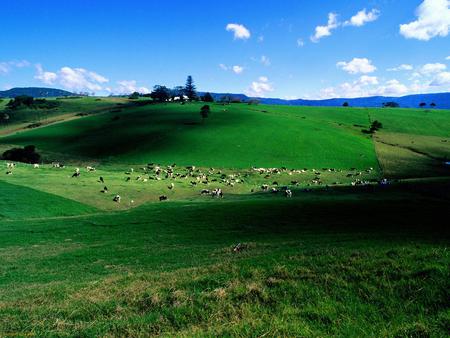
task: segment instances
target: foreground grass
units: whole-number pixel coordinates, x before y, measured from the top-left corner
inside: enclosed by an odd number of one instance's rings
[[[2,222],[0,241],[0,332],[5,335],[135,336],[142,335],[212,336],[223,335],[248,336],[422,336],[444,337],[448,332],[450,323],[448,302],[449,279],[448,228],[434,219],[448,207],[448,183],[416,184],[382,190],[352,192],[319,192],[291,200],[263,199],[211,202],[176,202],[159,205],[148,205],[126,212],[66,219]],[[231,248],[239,242],[243,243],[243,250],[236,254]]]

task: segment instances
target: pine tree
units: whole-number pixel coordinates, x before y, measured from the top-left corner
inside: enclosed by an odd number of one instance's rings
[[[193,82],[192,76],[188,75],[185,87],[185,94],[188,96],[189,100],[196,100],[197,98],[196,88]]]

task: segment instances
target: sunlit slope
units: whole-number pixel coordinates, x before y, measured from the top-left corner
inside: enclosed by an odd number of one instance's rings
[[[25,219],[30,218],[53,217],[79,215],[96,212],[95,208],[58,196],[41,191],[0,181],[0,221],[7,219]]]
[[[318,108],[271,106],[252,106],[244,104],[235,104],[227,106],[212,105],[210,117],[202,123],[199,112],[201,104],[165,104],[136,107],[126,107],[119,111],[87,117],[25,132],[1,139],[0,143],[19,144],[34,144],[42,151],[48,151],[71,155],[78,158],[99,159],[107,162],[130,163],[141,163],[154,162],[168,164],[175,162],[180,165],[190,164],[207,166],[245,168],[253,166],[274,167],[310,168],[321,167],[344,168],[356,167],[361,168],[376,167],[377,163],[373,144],[370,137],[361,132],[361,126],[368,126],[368,113],[363,109]]]

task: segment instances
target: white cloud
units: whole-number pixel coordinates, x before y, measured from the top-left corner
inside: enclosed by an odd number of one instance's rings
[[[364,75],[360,77],[360,79],[356,82],[359,83],[361,85],[377,85],[378,83],[378,78],[375,76],[370,76]]]
[[[52,72],[45,72],[40,64],[36,64],[36,66],[37,74],[33,77],[38,80],[39,80],[44,83],[50,85],[54,84],[57,79],[57,74]]]
[[[237,65],[236,65],[232,67],[233,72],[237,74],[241,74],[243,72],[244,68],[244,67]]]
[[[260,62],[265,66],[269,66],[271,65],[271,61],[270,60],[267,56],[263,55],[262,55],[260,59]]]
[[[9,68],[7,64],[8,63],[2,62],[0,64],[0,74],[6,74],[9,72]]]
[[[450,60],[450,56],[448,56],[447,55],[446,60]]]
[[[372,64],[370,60],[366,58],[352,58],[354,59],[349,62],[347,62],[341,61],[336,64],[338,68],[340,68],[345,71],[351,74],[365,73],[371,73],[375,71],[376,67]]]
[[[62,67],[58,72],[52,72],[44,71],[41,65],[37,63],[36,67],[37,73],[34,78],[46,84],[52,84],[59,83],[63,87],[69,90],[76,91],[98,91],[103,90],[102,85],[110,80],[92,71],[81,68]]]
[[[345,27],[346,26],[355,26],[359,27],[364,25],[366,23],[374,21],[379,17],[379,13],[380,13],[377,9],[373,9],[367,13],[366,9],[363,9],[353,16],[352,16],[350,20],[344,22]]]
[[[264,40],[264,35],[263,37],[262,35],[258,37],[258,42],[261,42],[261,44]]]
[[[234,33],[234,39],[241,39],[246,40],[244,39],[249,39],[251,35],[249,30],[243,25],[234,23],[231,23],[226,26],[226,30]]]
[[[90,71],[88,71],[82,68],[77,68],[63,67],[58,73],[58,79],[60,84],[64,87],[71,90],[82,90],[97,91],[102,90],[102,86],[99,84],[104,83],[109,81],[102,76]]]
[[[441,63],[430,63],[422,66],[419,71],[422,75],[428,75],[438,73],[447,69],[446,65]]]
[[[272,84],[270,83],[268,78],[264,76],[260,76],[257,81],[253,81],[248,90],[246,91],[247,95],[255,97],[264,97],[268,92],[272,92],[274,90]]]
[[[379,82],[376,77],[363,75],[357,81],[343,83],[335,87],[329,87],[321,90],[316,98],[320,99],[339,98],[348,98],[365,97],[379,95],[386,95],[399,96],[407,94],[410,90],[407,86],[394,79],[387,81],[382,85],[378,86]]]
[[[28,67],[32,64],[26,60],[22,60],[18,61],[17,60],[13,60],[13,61],[0,62],[0,74],[4,75],[9,73],[13,68],[21,68]]]
[[[310,37],[311,41],[316,43],[322,38],[331,35],[331,31],[335,29],[339,26],[339,23],[337,19],[337,14],[333,13],[329,13],[328,16],[328,20],[327,25],[323,26],[318,26],[315,28],[315,32],[313,36]]]
[[[222,70],[227,71],[231,71],[235,73],[236,74],[240,74],[244,71],[244,67],[239,65],[229,66],[226,65],[221,63],[219,66]]]
[[[304,46],[304,42],[303,39],[299,38],[297,40],[297,46],[299,47],[303,47]]]
[[[380,95],[391,95],[396,96],[405,95],[408,91],[408,87],[398,81],[398,80],[395,79],[387,81],[385,85],[379,87],[373,94]]]
[[[448,35],[450,28],[450,0],[424,0],[420,6],[416,10],[417,20],[409,23],[400,25],[400,33],[406,38],[411,38],[426,41],[437,36],[444,37]]]
[[[406,71],[413,70],[413,66],[408,64],[402,64],[397,67],[387,69],[387,71]]]
[[[450,86],[450,72],[442,72],[438,74],[437,74],[435,78],[431,81],[430,86]],[[450,89],[449,87],[448,89]]]
[[[136,81],[134,80],[121,80],[123,81],[118,81],[117,84],[120,85],[116,88],[112,90],[109,87],[110,91],[112,91],[117,94],[129,94],[134,92],[138,92],[142,94],[146,94],[151,92],[148,88],[142,86],[138,86]]]

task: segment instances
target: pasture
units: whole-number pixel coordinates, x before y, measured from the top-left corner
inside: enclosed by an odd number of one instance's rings
[[[6,160],[0,162],[0,336],[247,336],[444,337],[449,332],[449,230],[445,221],[450,199],[450,169],[443,164],[450,158],[450,112],[441,110],[271,106],[238,104],[225,105],[211,104],[211,115],[202,123],[199,103],[148,104],[142,99],[135,102],[122,98],[65,99],[57,109],[37,117],[24,110],[10,124],[0,126],[0,151],[33,143],[43,158],[39,168],[19,162],[7,176]],[[384,125],[376,134],[364,133],[375,119]],[[213,198],[201,190],[223,189],[224,198]],[[38,120],[42,125],[32,128],[26,127]],[[120,204],[111,200],[118,193],[121,197]],[[285,189],[292,190],[292,198],[285,197]],[[158,201],[161,195],[168,196],[168,201]],[[65,164],[57,169],[50,162]],[[79,167],[80,177],[72,177]],[[385,177],[389,184],[378,184]]]

